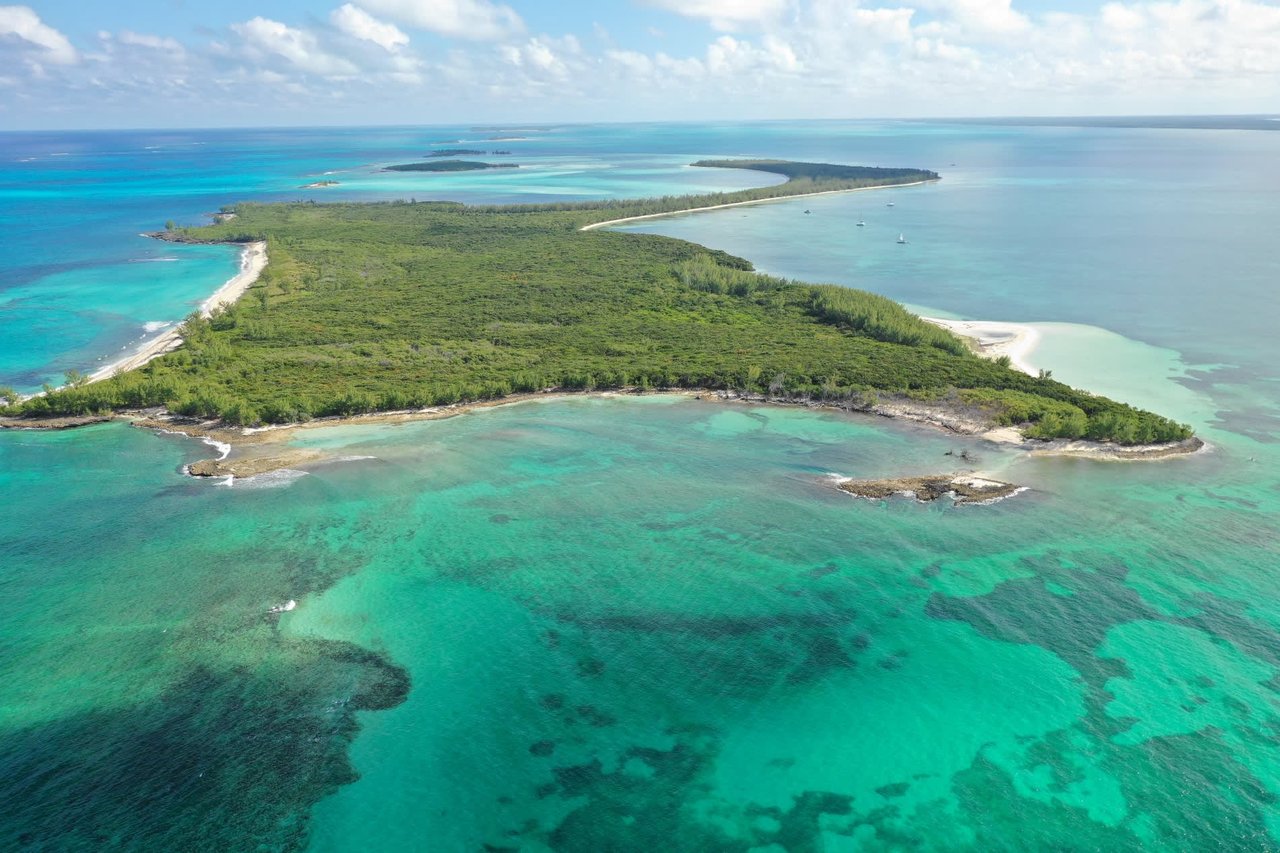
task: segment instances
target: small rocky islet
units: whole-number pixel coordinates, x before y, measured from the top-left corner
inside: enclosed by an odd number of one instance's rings
[[[1011,496],[1024,488],[1015,484],[994,480],[969,473],[960,473],[875,479],[845,480],[838,483],[837,488],[852,495],[872,499],[883,499],[898,495],[909,496],[920,502],[929,502],[948,497],[953,499],[955,504],[969,504],[996,500]]]

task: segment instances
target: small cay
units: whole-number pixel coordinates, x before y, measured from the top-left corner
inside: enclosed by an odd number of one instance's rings
[[[897,495],[909,495],[922,502],[931,502],[944,497],[952,497],[956,504],[985,502],[1010,496],[1024,488],[1013,484],[989,479],[970,474],[940,474],[925,476],[862,480],[850,480],[839,483],[837,488],[856,496],[875,499],[882,499]]]
[[[225,460],[213,459],[200,460],[187,466],[187,474],[197,477],[218,477],[233,476],[237,478],[244,478],[324,460],[324,453],[308,450],[287,450],[282,452],[268,455],[254,455]]]

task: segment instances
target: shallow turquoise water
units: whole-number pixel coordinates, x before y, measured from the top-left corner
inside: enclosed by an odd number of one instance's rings
[[[920,216],[907,249],[929,254],[923,268],[904,261],[895,244],[854,253],[844,220],[880,193],[761,206],[645,226],[739,252],[775,271],[866,286],[960,314],[1045,323],[1041,362],[1066,379],[1192,421],[1215,450],[1158,465],[1032,458],[882,419],[664,397],[550,399],[419,424],[303,431],[294,441],[344,460],[226,486],[183,478],[179,468],[209,448],[112,424],[63,434],[0,433],[0,847],[23,849],[741,850],[1059,849],[1252,850],[1280,848],[1280,590],[1275,575],[1280,487],[1271,338],[1252,331],[1278,307],[1260,286],[1272,255],[1232,235],[1244,210],[1276,220],[1275,196],[1253,196],[1235,180],[1250,166],[1265,185],[1269,149],[1253,135],[784,124],[741,129],[658,126],[583,130],[573,155],[621,162],[623,150],[796,156],[878,160],[889,150],[948,175],[938,187],[895,191],[894,215]],[[980,469],[1031,487],[1014,498],[981,508],[852,499],[831,489],[831,478],[947,471],[960,447],[978,453]],[[1132,235],[1109,250],[1032,251],[1000,235],[1069,229],[1075,211],[1122,204]],[[1159,234],[1170,194],[1192,213],[1221,275],[1208,284]],[[344,145],[342,136],[275,137],[321,164]],[[29,302],[56,300],[25,260],[5,273]],[[952,228],[955,209],[978,202],[1003,228]],[[172,320],[105,286],[92,299],[116,298],[121,317]],[[38,375],[55,349],[19,355],[9,361]],[[228,135],[226,149],[247,158],[264,137]],[[592,186],[580,172],[545,179],[573,193]],[[208,176],[192,164],[188,183],[219,185],[231,172]],[[1158,155],[1131,162],[1137,138]],[[366,131],[361,146],[402,144]],[[166,218],[161,198],[137,214]],[[1158,273],[1164,297],[1138,285]],[[76,264],[96,276],[90,245]]]

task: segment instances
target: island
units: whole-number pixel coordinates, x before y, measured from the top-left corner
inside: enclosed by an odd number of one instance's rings
[[[748,260],[679,239],[595,228],[604,223],[819,193],[859,191],[937,181],[934,171],[768,161],[716,161],[696,163],[701,167],[758,169],[787,176],[776,186],[696,196],[515,205],[467,205],[445,202],[239,204],[213,225],[156,232],[158,240],[265,246],[270,260],[239,301],[190,316],[178,331],[183,344],[125,372],[92,383],[83,379],[7,407],[5,425],[32,425],[32,419],[79,417],[148,410],[153,421],[189,431],[220,429],[233,440],[241,428],[393,413],[427,417],[548,392],[680,392],[775,404],[823,406],[921,420],[959,433],[998,430],[1030,444],[1058,441],[1124,450],[1184,452],[1197,446],[1189,426],[983,357],[957,335],[922,320],[889,298],[841,286],[793,281],[756,272]]]
[[[338,186],[340,182],[335,180],[321,180],[301,186],[300,188],[305,189],[327,188],[329,187]]]
[[[474,133],[491,133],[511,135],[535,133],[548,133],[555,129],[549,126],[501,127],[503,126],[478,126],[476,127],[471,127],[470,131]]]
[[[878,500],[900,495],[925,503],[949,496],[955,505],[994,502],[1024,491],[1024,487],[971,474],[941,474],[927,476],[901,477],[873,480],[846,480],[838,483],[836,488],[854,496]]]
[[[478,149],[448,148],[428,152],[426,156],[434,158],[474,156],[483,156],[487,154],[494,156],[512,155],[512,151],[499,149],[488,151]]]
[[[746,169],[782,175],[788,179],[788,185],[803,181],[814,182],[833,182],[874,180],[880,184],[902,184],[906,185],[940,179],[936,173],[920,169],[853,166],[836,164],[805,163],[770,159],[733,159],[729,160],[705,159],[694,162],[691,166],[703,168]]]
[[[479,161],[471,161],[450,159],[443,160],[395,165],[385,167],[383,171],[408,172],[455,172],[518,168],[518,164],[503,163],[499,164],[487,163]]]

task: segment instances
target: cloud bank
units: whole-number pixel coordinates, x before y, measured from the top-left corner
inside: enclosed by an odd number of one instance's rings
[[[1258,0],[1114,0],[1090,12],[1026,11],[1014,0],[914,0],[880,3],[869,0],[637,0],[630,8],[654,19],[641,33],[610,31],[585,18],[578,32],[534,32],[513,6],[486,0],[352,0],[294,21],[259,16],[223,22],[181,42],[175,33],[100,32],[95,43],[75,44],[27,6],[0,6],[0,96],[0,116],[66,126],[66,116],[92,114],[121,123],[155,123],[146,111],[184,123],[245,123],[243,107],[254,104],[262,123],[442,122],[501,117],[555,120],[1053,114],[1267,112],[1280,102],[1280,6]],[[667,48],[663,34],[679,30],[681,49]]]

